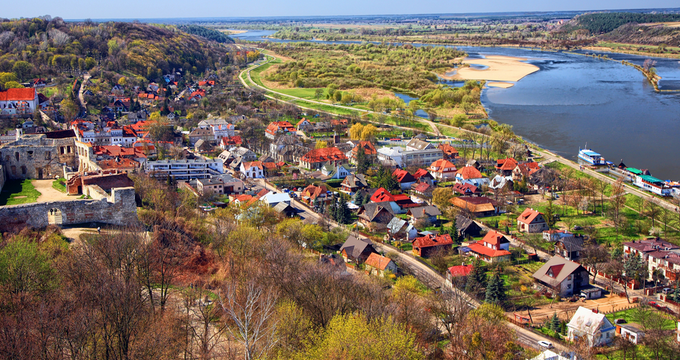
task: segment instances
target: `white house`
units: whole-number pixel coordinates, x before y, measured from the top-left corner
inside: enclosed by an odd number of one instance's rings
[[[568,331],[568,337],[571,342],[585,336],[590,346],[602,346],[610,344],[614,340],[616,327],[608,320],[604,314],[599,313],[595,310],[588,309],[584,307],[579,307],[575,314],[567,325]]]
[[[280,203],[284,203],[288,205],[292,204],[291,203],[291,199],[288,193],[278,193],[270,192],[268,193],[262,197],[261,201],[272,207],[273,207]]]
[[[0,114],[5,115],[33,114],[39,103],[37,91],[33,88],[24,88],[18,89],[12,88],[0,92]]]
[[[230,123],[223,119],[206,119],[198,123],[198,127],[201,129],[207,129],[212,130],[215,140],[219,140],[225,137],[233,137],[235,133],[235,129],[234,125]]]
[[[479,188],[483,185],[489,183],[489,179],[482,176],[481,172],[473,166],[467,166],[462,167],[456,171],[455,179],[457,183],[469,183]]]
[[[346,169],[342,164],[335,165],[331,163],[327,163],[322,167],[321,172],[324,176],[330,176],[330,179],[343,179],[352,174],[351,173],[350,170]]]
[[[250,162],[242,162],[240,166],[240,172],[248,178],[264,178],[264,167],[261,161],[252,161]]]

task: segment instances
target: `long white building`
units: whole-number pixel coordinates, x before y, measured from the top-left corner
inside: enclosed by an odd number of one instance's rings
[[[144,166],[144,171],[153,177],[160,178],[174,177],[177,180],[183,180],[202,179],[209,178],[213,175],[224,174],[224,169],[222,161],[218,159],[214,160],[193,159],[191,160],[167,160],[147,161]]]

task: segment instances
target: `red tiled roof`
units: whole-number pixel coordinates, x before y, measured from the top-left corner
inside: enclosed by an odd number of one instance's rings
[[[141,165],[136,160],[126,158],[122,158],[117,160],[116,159],[104,160],[98,162],[98,165],[104,170],[110,169],[133,168],[137,168]]]
[[[447,160],[443,159],[440,159],[433,162],[428,169],[430,171],[440,173],[449,172],[453,172],[457,171],[457,170],[454,164]]]
[[[260,161],[254,161],[250,162],[247,162],[243,163],[244,168],[247,170],[251,168],[251,167],[255,167],[260,169],[263,170],[263,163]]]
[[[262,165],[265,168],[269,170],[273,170],[278,168],[277,164],[273,162],[263,162]]]
[[[454,191],[459,193],[464,194],[469,191],[469,192],[474,193],[480,192],[478,188],[475,186],[469,183],[461,184],[458,183],[453,186]]]
[[[279,122],[274,122],[270,123],[265,131],[271,134],[275,134],[279,129],[290,132],[295,132],[295,128],[292,124],[287,121],[283,121]]]
[[[421,182],[423,183],[419,183],[414,189],[414,191],[421,193],[423,193],[427,191],[430,187],[430,185],[426,182]]]
[[[331,125],[334,126],[341,126],[348,125],[348,120],[346,119],[332,119],[330,122]]]
[[[477,242],[467,246],[471,251],[485,256],[492,257],[506,256],[512,254],[506,250],[495,250],[487,247]]]
[[[500,170],[507,170],[511,171],[512,170],[517,166],[518,162],[513,158],[507,158],[505,159],[498,159],[497,162],[496,168]]]
[[[527,208],[522,212],[518,218],[518,221],[528,224],[532,223],[539,215],[543,215],[541,213],[537,211],[530,208]]]
[[[482,178],[481,172],[474,167],[472,166],[467,166],[460,168],[456,173],[456,174],[461,176],[464,180],[471,179],[475,179]]]
[[[33,88],[22,88],[18,89],[13,87],[12,89],[8,89],[0,92],[0,101],[30,101],[35,99],[36,95],[36,90]]]
[[[459,154],[458,150],[449,144],[441,144],[437,147],[444,153],[450,156],[451,155],[457,155]]]
[[[381,187],[375,191],[371,197],[371,201],[374,202],[394,201],[394,197],[393,196],[390,192],[385,189]]]
[[[437,246],[448,245],[453,245],[453,240],[449,234],[445,234],[441,235],[429,235],[421,237],[415,239],[413,243],[413,247],[424,248]]]
[[[500,248],[501,244],[503,243],[507,243],[508,241],[505,237],[505,235],[499,232],[492,230],[491,229],[484,237],[481,241],[481,242],[490,244],[499,248]]]
[[[457,266],[453,266],[449,268],[448,269],[449,273],[453,276],[451,277],[467,276],[472,271],[473,267],[472,265],[459,265]]]
[[[391,261],[392,260],[388,258],[380,255],[376,253],[371,253],[364,263],[367,265],[376,268],[380,270],[385,270],[387,266]]]
[[[427,170],[420,168],[413,174],[414,178],[419,179],[424,176],[429,174],[429,172]]]
[[[317,186],[312,184],[308,186],[303,190],[302,194],[303,198],[305,196],[309,196],[310,200],[314,200],[318,197],[323,194],[326,194],[328,190],[326,186],[327,185],[323,185]]]
[[[243,202],[251,200],[253,197],[252,195],[244,194],[240,195],[232,195],[232,197],[234,200],[235,201]]]
[[[359,152],[358,151],[359,147],[363,147],[365,155],[376,155],[377,151],[374,145],[369,141],[360,141],[360,143],[352,149],[352,154],[355,155]]]
[[[321,162],[343,160],[347,160],[346,155],[340,150],[336,147],[329,147],[331,148],[314,149],[309,152],[303,156],[301,160],[304,162],[315,163]]]
[[[240,136],[236,135],[237,136],[227,137],[223,137],[221,141],[222,144],[225,145],[238,145],[242,144],[242,139]]]

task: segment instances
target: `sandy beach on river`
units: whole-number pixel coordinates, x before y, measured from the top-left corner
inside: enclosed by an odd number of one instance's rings
[[[485,80],[492,81],[487,85],[491,86],[507,88],[514,84],[506,82],[515,82],[530,74],[539,70],[538,66],[522,62],[527,58],[494,55],[490,55],[480,59],[467,59],[463,60],[463,64],[470,64],[486,66],[488,68],[482,69],[475,69],[471,67],[465,67],[457,69],[456,73],[450,76],[445,74],[440,76],[448,80]]]

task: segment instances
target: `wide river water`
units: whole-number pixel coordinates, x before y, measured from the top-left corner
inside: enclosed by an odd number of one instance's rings
[[[482,102],[491,118],[501,123],[512,124],[515,132],[526,139],[568,158],[575,159],[579,149],[587,144],[589,148],[601,153],[607,160],[617,163],[622,159],[626,165],[650,170],[653,175],[662,179],[680,180],[680,92],[668,93],[657,93],[638,70],[615,61],[598,59],[560,52],[546,52],[527,49],[490,47],[458,47],[473,57],[489,55],[501,55],[523,57],[530,63],[539,66],[540,70],[523,78],[510,88],[488,88],[482,94]],[[680,59],[655,58],[657,73],[663,78],[659,84],[661,89],[680,89]],[[232,36],[243,40],[260,41],[264,40],[282,42],[283,40],[263,38],[274,31],[251,31]],[[606,53],[610,58],[642,64],[647,57],[612,53]]]

